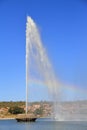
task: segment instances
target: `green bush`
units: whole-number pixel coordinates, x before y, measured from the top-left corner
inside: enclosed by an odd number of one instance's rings
[[[43,109],[39,108],[35,110],[34,113],[36,115],[43,115]]]
[[[13,107],[10,107],[8,111],[9,112],[12,114],[21,114],[25,112],[24,109],[17,106]]]

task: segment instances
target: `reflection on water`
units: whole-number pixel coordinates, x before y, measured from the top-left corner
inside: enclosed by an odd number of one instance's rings
[[[24,123],[25,122],[19,123],[15,120],[0,120],[0,130],[87,130],[87,122],[81,121],[80,122],[78,121],[74,122],[70,121],[69,122],[67,121],[63,122],[65,121],[57,122],[59,121],[45,121],[45,118],[43,121],[37,120],[36,122],[32,122],[28,123],[30,122]]]

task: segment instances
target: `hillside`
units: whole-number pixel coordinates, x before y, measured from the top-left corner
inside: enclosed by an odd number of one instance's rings
[[[56,112],[56,114],[59,118],[59,115],[62,119],[67,120],[87,120],[87,101],[76,101],[72,102],[67,102],[57,103],[55,108]],[[53,104],[52,102],[48,102],[44,101],[45,102],[33,102],[29,104],[28,111],[29,116],[46,117],[47,117],[51,115],[54,115],[53,108]],[[12,102],[0,102],[0,118],[14,118],[18,115],[17,114],[13,114],[9,112],[9,109],[12,108],[16,107],[23,108],[25,112],[25,102],[22,101],[18,102],[14,102],[10,101]]]

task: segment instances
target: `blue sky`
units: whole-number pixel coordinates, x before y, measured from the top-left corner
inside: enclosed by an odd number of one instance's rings
[[[87,4],[86,0],[0,0],[0,101],[17,100],[25,100],[25,44],[26,36],[25,38],[26,22],[26,17],[27,15],[31,16],[34,20],[36,22],[41,34],[42,40],[52,64],[58,78],[62,83],[78,86],[78,90],[79,88],[85,90],[83,91],[87,91],[87,79],[86,81],[87,75]],[[40,99],[41,95],[39,92],[39,97],[32,97],[32,100],[36,98],[38,100]],[[72,90],[70,91],[66,89],[65,94],[67,90],[68,94],[67,95],[71,95],[72,92]],[[34,93],[39,91],[39,87],[38,86],[37,90],[33,89]],[[46,98],[47,96],[46,91],[44,89],[44,94]],[[84,93],[80,93],[82,98],[87,98],[81,95]],[[77,90],[76,94],[80,94],[79,92]],[[71,99],[73,98],[70,96],[70,100]],[[43,98],[44,100],[44,95]]]

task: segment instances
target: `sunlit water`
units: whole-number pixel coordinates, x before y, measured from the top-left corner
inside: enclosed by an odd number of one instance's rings
[[[15,120],[0,120],[0,130],[87,130],[87,122],[78,122],[80,121],[72,122],[73,121],[69,122],[68,121],[62,122],[48,121],[44,119],[39,119],[35,122],[27,123],[19,123]]]

